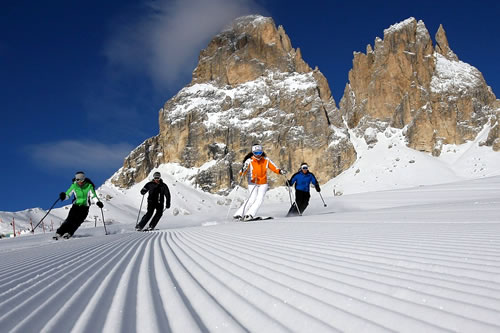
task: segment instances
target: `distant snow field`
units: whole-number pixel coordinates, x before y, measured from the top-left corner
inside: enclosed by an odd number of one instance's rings
[[[237,188],[227,197],[213,196],[194,188],[186,179],[195,171],[171,164],[159,168],[172,193],[172,206],[160,221],[158,231],[143,233],[133,231],[141,201],[139,190],[147,180],[125,191],[106,183],[98,190],[104,201],[108,235],[104,235],[99,209],[93,207],[88,219],[71,240],[51,240],[50,221],[56,225],[67,216],[67,207],[55,208],[47,218],[46,233],[39,227],[35,234],[0,240],[0,327],[2,332],[400,332],[500,332],[500,157],[489,148],[472,144],[444,147],[442,156],[437,158],[406,148],[397,131],[377,135],[378,143],[371,148],[361,139],[355,143],[360,157],[354,166],[322,187],[321,197],[312,188],[310,205],[301,217],[284,218],[290,204],[286,187],[270,190],[259,214],[275,216],[273,220],[258,222],[233,222],[230,217],[245,197],[247,189]],[[27,229],[30,216],[35,223],[46,213],[40,209],[13,213],[0,212],[2,232],[10,232],[8,222],[14,217],[21,229]]]

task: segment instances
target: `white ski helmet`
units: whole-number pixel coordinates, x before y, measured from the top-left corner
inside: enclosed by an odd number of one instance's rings
[[[83,171],[79,171],[75,173],[75,180],[78,181],[83,181],[87,178],[86,177]]]

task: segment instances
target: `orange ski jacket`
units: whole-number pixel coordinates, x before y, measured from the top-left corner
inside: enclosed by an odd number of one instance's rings
[[[278,174],[280,173],[280,170],[269,158],[265,157],[258,159],[253,155],[250,159],[249,157],[250,162],[247,160],[242,171],[239,172],[240,176],[248,174],[248,183],[259,184],[257,185],[267,184],[267,170],[268,168],[272,171]]]

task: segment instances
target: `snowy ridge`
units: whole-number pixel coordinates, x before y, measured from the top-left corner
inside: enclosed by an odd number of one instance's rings
[[[384,39],[386,35],[394,33],[406,27],[406,26],[414,24],[416,21],[417,20],[413,17],[410,17],[406,19],[405,20],[390,26],[389,28],[385,29],[384,30]]]
[[[372,128],[368,128],[365,132],[373,136],[376,141],[375,145],[368,145],[365,138],[357,136],[352,130],[349,137],[353,143],[358,154],[358,159],[350,168],[330,181],[326,185],[329,190],[332,188],[344,194],[349,194],[407,188],[418,186],[454,182],[471,179],[500,175],[500,154],[485,146],[480,146],[479,143],[487,138],[490,128],[487,124],[474,140],[461,145],[444,145],[440,157],[434,157],[427,153],[417,151],[406,146],[403,130],[389,127],[381,133]]]
[[[301,74],[297,73],[281,73],[268,71],[266,74],[255,80],[240,84],[233,88],[229,86],[221,87],[209,83],[197,84],[184,88],[176,95],[177,101],[172,108],[164,109],[163,113],[170,124],[174,125],[185,118],[187,113],[194,111],[206,114],[205,127],[209,130],[228,128],[229,124],[243,129],[252,128],[260,124],[265,129],[273,125],[272,118],[277,122],[287,114],[277,109],[271,110],[263,117],[255,117],[253,113],[258,109],[268,106],[270,102],[268,95],[279,96],[283,94],[294,96],[304,96],[303,103],[307,104],[312,102],[312,97],[306,97],[306,92],[318,88],[312,73]],[[227,100],[238,101],[239,106],[222,110]]]
[[[246,27],[251,24],[254,27],[260,26],[259,25],[273,20],[269,17],[264,17],[260,15],[248,15],[246,16],[238,17],[229,25],[222,31],[222,33],[227,32],[231,32],[237,29],[241,29]]]
[[[436,70],[431,81],[431,90],[433,93],[440,94],[452,91],[462,93],[470,91],[482,84],[482,74],[474,67],[461,61],[448,60],[442,55],[436,52],[435,51],[434,56],[436,60]]]

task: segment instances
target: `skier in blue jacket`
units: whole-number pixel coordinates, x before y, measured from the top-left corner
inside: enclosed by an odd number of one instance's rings
[[[313,173],[309,172],[309,168],[307,163],[303,162],[298,172],[293,175],[292,177],[287,183],[288,186],[295,186],[295,203],[293,203],[287,215],[288,216],[301,215],[309,204],[310,194],[310,185],[313,184],[317,192],[321,191],[319,184],[316,178]]]

